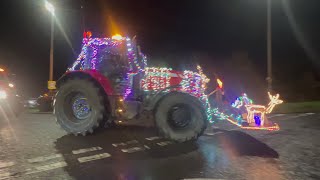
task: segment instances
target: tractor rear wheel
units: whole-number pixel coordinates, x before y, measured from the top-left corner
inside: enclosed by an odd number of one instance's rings
[[[194,140],[202,135],[207,126],[207,119],[204,108],[200,102],[194,97],[187,94],[179,93],[173,93],[166,96],[161,100],[156,108],[155,117],[156,124],[161,134],[162,134],[167,138],[177,141],[182,142],[190,140]]]
[[[104,103],[104,97],[98,88],[94,83],[87,79],[71,79],[66,82],[60,87],[55,99],[54,108],[54,113],[56,117],[58,124],[65,130],[69,133],[73,133],[75,135],[82,134],[80,135],[85,135],[89,133],[93,133],[94,130],[99,127],[102,122],[104,117],[107,113]]]

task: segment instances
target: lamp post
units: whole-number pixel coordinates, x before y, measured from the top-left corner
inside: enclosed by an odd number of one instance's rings
[[[271,0],[267,0],[267,80],[266,78],[268,85],[268,91],[271,92],[272,92],[272,38],[271,21]]]
[[[53,48],[54,32],[54,17],[55,13],[54,15],[55,10],[53,5],[47,1],[45,1],[45,6],[47,10],[51,13],[51,32],[50,49],[50,64],[49,77],[49,81],[53,81],[53,54],[54,46]]]

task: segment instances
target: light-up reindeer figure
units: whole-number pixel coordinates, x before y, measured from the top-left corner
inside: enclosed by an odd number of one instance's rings
[[[256,119],[257,121],[256,117],[259,117],[255,115],[260,114],[260,121],[260,122],[258,125],[264,126],[266,118],[266,114],[267,114],[271,113],[273,109],[277,104],[281,104],[283,101],[279,99],[279,94],[272,96],[269,91],[268,93],[270,101],[268,105],[268,107],[261,105],[250,104],[246,105],[245,106],[247,110],[247,121],[250,125],[250,123],[256,123],[257,125]]]

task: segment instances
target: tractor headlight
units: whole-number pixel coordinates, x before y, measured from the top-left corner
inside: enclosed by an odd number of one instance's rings
[[[5,91],[1,90],[0,91],[0,99],[6,99],[7,97],[7,93]]]

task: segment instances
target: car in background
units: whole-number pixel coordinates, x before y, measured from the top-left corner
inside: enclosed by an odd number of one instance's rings
[[[48,112],[53,111],[53,100],[56,93],[56,91],[54,90],[50,90],[52,91],[47,92],[42,95],[41,95],[37,98],[36,103],[40,112]]]
[[[30,109],[34,109],[38,108],[37,98],[31,98],[27,99],[24,103],[24,107]]]
[[[22,110],[22,102],[20,97],[17,93],[17,92],[16,88],[14,84],[10,79],[8,74],[4,68],[0,68],[0,111],[1,109],[0,113],[3,114],[5,113],[7,116],[12,114],[16,115],[20,113]]]

